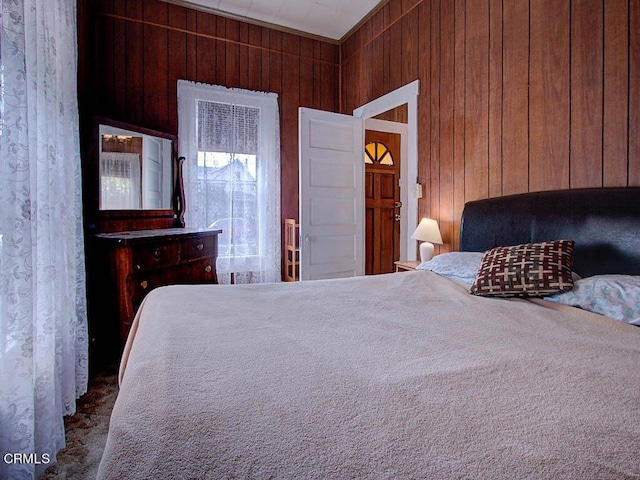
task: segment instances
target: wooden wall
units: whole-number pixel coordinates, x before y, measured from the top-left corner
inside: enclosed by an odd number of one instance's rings
[[[335,111],[339,108],[339,49],[337,45],[241,22],[155,0],[79,0],[79,95],[84,144],[91,133],[91,117],[97,115],[177,135],[177,79],[184,79],[211,84],[277,93],[279,97],[281,132],[282,217],[298,217],[298,106]]]
[[[457,249],[461,213],[465,201],[524,192],[571,188],[640,185],[640,0],[391,0],[341,45],[341,110],[343,114],[415,79],[420,79],[419,114],[419,181],[425,185],[425,198],[419,202],[420,215],[438,218],[445,243],[441,251]]]

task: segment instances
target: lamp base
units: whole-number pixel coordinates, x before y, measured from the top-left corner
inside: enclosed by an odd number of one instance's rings
[[[421,262],[425,262],[430,260],[433,258],[434,254],[434,245],[431,243],[426,241],[420,244],[420,256]]]

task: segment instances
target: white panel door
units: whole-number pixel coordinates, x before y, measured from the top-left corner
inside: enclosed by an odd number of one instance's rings
[[[143,199],[143,208],[158,209],[162,208],[162,151],[162,147],[159,140],[145,136],[144,143],[144,151],[142,179]]]
[[[363,183],[364,179],[363,122],[361,118],[300,107],[299,114],[300,230],[300,280],[310,280],[364,275],[364,204]]]

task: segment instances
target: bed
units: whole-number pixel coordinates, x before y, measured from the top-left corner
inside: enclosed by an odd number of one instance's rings
[[[432,269],[387,275],[269,285],[173,286],[156,289],[148,295],[138,313],[123,357],[120,375],[121,388],[112,415],[108,440],[98,473],[99,479],[411,479],[640,478],[640,328],[623,321],[545,298],[473,296],[464,278],[446,278]],[[610,275],[632,278],[640,274],[640,188],[546,192],[470,202],[465,206],[460,237],[462,253],[483,252],[495,247],[568,239],[575,241],[572,264],[574,288],[557,295],[572,294],[581,280]]]

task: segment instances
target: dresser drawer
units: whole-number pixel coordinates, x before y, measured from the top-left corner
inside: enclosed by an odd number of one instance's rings
[[[202,259],[169,267],[143,272],[135,273],[129,277],[128,285],[131,301],[136,311],[147,293],[157,287],[176,284],[188,284],[213,283],[217,282],[214,256]]]
[[[142,245],[137,245],[132,247],[132,253],[133,267],[134,271],[140,271],[177,264],[180,256],[179,254],[180,248],[178,242],[155,242]]]
[[[185,239],[180,241],[180,260],[181,262],[193,260],[201,258],[211,257],[217,255],[216,248],[217,242],[215,236],[200,236]]]

